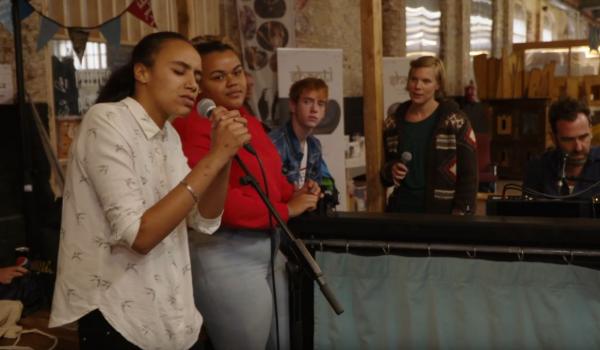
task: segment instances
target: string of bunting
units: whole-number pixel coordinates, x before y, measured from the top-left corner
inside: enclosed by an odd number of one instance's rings
[[[124,13],[128,12],[152,27],[157,28],[152,9],[151,0],[133,0],[120,14],[97,25],[88,27],[74,26],[66,26],[45,15],[32,6],[28,0],[18,0],[19,12],[19,20],[23,20],[35,12],[40,16],[40,31],[37,41],[37,49],[38,51],[46,45],[60,28],[66,28],[74,49],[80,61],[82,60],[90,32],[95,29],[99,30],[107,41],[107,45],[117,48],[120,46],[121,27],[121,18]],[[0,24],[13,35],[12,8],[11,0],[0,0]]]

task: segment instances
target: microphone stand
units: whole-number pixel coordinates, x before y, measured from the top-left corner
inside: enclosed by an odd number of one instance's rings
[[[257,181],[249,171],[244,162],[240,159],[238,155],[235,155],[235,159],[245,174],[240,180],[242,185],[251,185],[258,194],[267,207],[269,212],[275,219],[286,235],[290,242],[292,242],[291,248],[303,269],[319,286],[320,290],[336,314],[339,315],[345,311],[327,284],[322,271],[307,249],[303,242],[294,235],[273,206],[269,199],[259,185]]]
[[[566,174],[566,170],[567,160],[569,155],[567,152],[563,152],[562,157],[561,170],[559,184],[560,182],[559,189],[559,193],[562,195],[568,195],[570,192],[568,184],[568,182]]]

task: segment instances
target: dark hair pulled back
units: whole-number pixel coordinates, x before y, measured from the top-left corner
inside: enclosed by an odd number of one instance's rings
[[[179,33],[165,31],[150,34],[141,39],[134,48],[129,62],[112,73],[104,86],[100,90],[96,103],[111,102],[116,102],[134,94],[135,82],[133,68],[135,64],[140,63],[148,67],[153,65],[155,56],[161,48],[163,43],[170,40],[181,40],[189,43],[189,40]]]

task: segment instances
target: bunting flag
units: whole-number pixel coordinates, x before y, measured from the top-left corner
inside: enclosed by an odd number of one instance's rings
[[[31,6],[27,0],[19,0],[18,7],[19,5],[19,10],[20,20],[22,20],[26,18],[34,12],[34,8]]]
[[[89,31],[84,30],[79,28],[68,28],[69,39],[70,38],[73,45],[74,50],[77,55],[79,59],[80,63],[82,63],[83,57],[88,39],[89,35]]]
[[[47,43],[54,35],[58,31],[60,27],[57,23],[48,19],[44,17],[41,17],[40,24],[40,31],[39,35],[37,39],[37,51],[44,47]]]
[[[157,28],[150,0],[129,0],[130,4],[121,12],[113,18],[98,25],[87,27],[72,27],[66,26],[47,16],[33,7],[29,2],[31,0],[17,0],[20,20],[23,20],[35,12],[40,16],[40,32],[37,42],[37,49],[38,51],[46,45],[60,28],[67,28],[75,52],[81,61],[84,54],[90,31],[95,29],[99,29],[107,41],[108,45],[116,49],[120,48],[121,25],[120,18],[125,12],[129,12],[152,27]],[[12,0],[0,0],[0,26],[4,27],[13,34],[12,7]]]
[[[152,27],[157,28],[153,14],[150,0],[134,0],[128,8],[128,11]]]
[[[120,17],[115,17],[115,18],[103,24],[100,28],[101,33],[107,41],[108,46],[118,49],[120,45],[121,27]]]
[[[0,24],[7,30],[12,34],[13,33],[12,10],[11,4],[11,0],[0,0]]]

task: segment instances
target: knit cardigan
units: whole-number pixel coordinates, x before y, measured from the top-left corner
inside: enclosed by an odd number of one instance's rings
[[[439,213],[450,214],[454,209],[464,213],[475,213],[476,197],[478,185],[478,161],[476,151],[476,140],[474,132],[467,117],[453,101],[440,101],[433,134],[428,147],[426,174],[425,207],[426,213]],[[401,160],[403,120],[412,101],[408,101],[399,105],[394,115],[386,119],[384,127],[384,142],[385,162],[380,174],[382,182],[386,187],[394,185],[391,170],[393,165]],[[398,196],[396,189],[390,197],[387,208],[394,208],[394,202]]]

